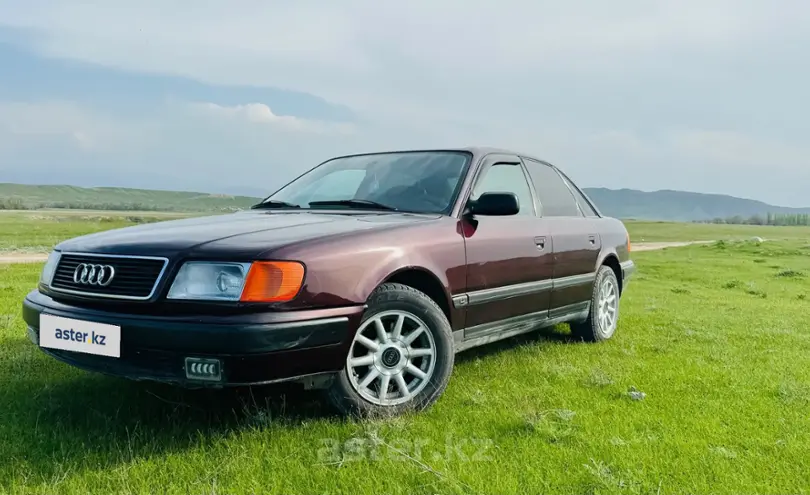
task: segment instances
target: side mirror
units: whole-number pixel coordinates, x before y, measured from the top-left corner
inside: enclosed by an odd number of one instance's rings
[[[468,204],[469,213],[473,215],[504,216],[517,215],[520,209],[519,201],[517,197],[514,193],[502,192],[491,192],[482,194],[477,200],[471,200]]]

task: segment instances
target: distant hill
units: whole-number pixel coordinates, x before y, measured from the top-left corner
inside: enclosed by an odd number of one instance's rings
[[[246,188],[240,192],[246,195],[235,195],[104,187],[88,188],[71,186],[27,185],[0,183],[0,209],[68,208],[81,209],[200,212],[230,211],[246,208],[256,203],[267,194],[258,189]],[[724,195],[665,190],[650,192],[628,189],[584,188],[586,192],[604,214],[625,219],[639,219],[681,221],[708,220],[738,216],[747,218],[756,215],[810,213],[810,208],[792,208],[769,205],[763,202]]]
[[[770,205],[764,202],[725,195],[666,190],[648,192],[630,189],[613,190],[604,188],[584,188],[586,193],[604,214],[625,219],[640,219],[680,221],[708,220],[738,216],[747,218],[755,215],[780,214],[810,214],[810,208],[793,208]]]
[[[28,185],[0,183],[0,209],[68,208],[76,209],[162,211],[197,212],[230,211],[248,207],[257,202],[257,198],[222,194],[104,187],[88,188],[63,185]]]

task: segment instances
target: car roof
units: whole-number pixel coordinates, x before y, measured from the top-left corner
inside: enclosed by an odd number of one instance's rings
[[[470,147],[462,148],[462,150],[471,152],[476,156],[484,156],[495,153],[516,155],[520,157],[531,158],[531,159],[543,161],[539,158],[531,154],[521,152],[517,150],[493,147],[477,146],[472,146]]]
[[[467,152],[472,154],[475,160],[484,156],[495,153],[515,155],[536,160],[543,161],[535,156],[513,150],[502,148],[483,146],[467,146],[465,147],[431,148],[424,148],[389,150],[370,152],[356,153],[333,158],[340,158],[354,156],[372,155],[379,154],[396,153],[419,152]]]

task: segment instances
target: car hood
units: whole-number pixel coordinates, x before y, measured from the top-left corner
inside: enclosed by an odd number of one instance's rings
[[[57,246],[60,251],[117,254],[162,256],[171,257],[181,254],[244,256],[254,256],[281,247],[313,239],[372,230],[384,229],[436,220],[440,216],[386,212],[382,213],[348,212],[333,213],[306,211],[297,212],[283,211],[246,211],[230,214],[166,221],[106,231],[79,237],[63,242]]]

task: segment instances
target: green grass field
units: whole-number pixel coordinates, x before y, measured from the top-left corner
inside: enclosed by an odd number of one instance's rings
[[[49,252],[52,247],[63,240],[81,235],[148,222],[153,222],[186,216],[187,214],[156,212],[117,212],[64,210],[64,211],[40,210],[36,211],[0,211],[0,255],[4,252]]]
[[[810,240],[810,227],[798,226],[769,226],[685,223],[646,221],[624,221],[633,242],[693,241],[750,239],[751,237],[756,236],[771,240],[792,239],[805,239]]]
[[[111,187],[100,187],[88,188],[64,185],[30,185],[6,183],[0,183],[0,209],[57,207],[62,208],[88,208],[108,210],[141,210],[176,211],[222,211],[248,207],[257,202],[258,198],[195,192],[169,191]]]
[[[634,254],[639,270],[623,298],[619,330],[610,342],[593,345],[570,341],[565,326],[461,353],[447,392],[433,408],[418,415],[373,421],[339,419],[320,402],[317,394],[283,386],[201,393],[83,373],[46,357],[26,340],[19,303],[36,282],[41,264],[0,266],[0,492],[27,493],[651,493],[810,493],[810,328],[805,320],[810,309],[810,245],[806,238],[762,243],[726,242]],[[43,228],[40,237],[2,225],[3,246],[47,246],[62,238],[118,223],[57,222]],[[688,240],[704,233],[692,225],[632,223],[629,229],[647,240]],[[764,235],[762,228],[750,227],[727,236],[802,237],[801,229]]]

